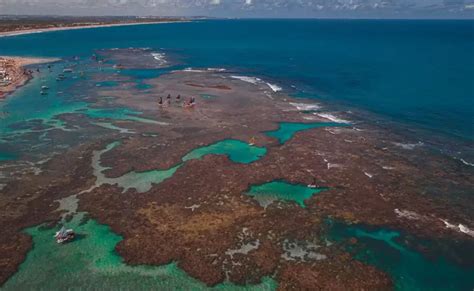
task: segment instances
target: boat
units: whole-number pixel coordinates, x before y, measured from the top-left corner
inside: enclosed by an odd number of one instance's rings
[[[41,90],[40,93],[42,95],[46,95],[49,93],[47,91]]]
[[[74,71],[70,68],[65,68],[64,70],[63,68],[63,73],[71,73]]]
[[[317,179],[315,178],[314,177],[312,183],[307,185],[308,188],[318,188]]]
[[[57,81],[61,81],[65,79],[66,78],[64,74],[59,74],[57,78],[56,79]]]
[[[59,231],[57,231],[54,237],[55,238],[57,243],[59,244],[63,244],[72,241],[75,237],[75,231],[74,233],[73,229],[67,229],[63,226]]]
[[[44,86],[44,85],[40,88],[43,90],[47,90],[50,88],[48,86]]]
[[[252,137],[249,141],[249,145],[252,146],[254,146],[256,141],[255,137]]]

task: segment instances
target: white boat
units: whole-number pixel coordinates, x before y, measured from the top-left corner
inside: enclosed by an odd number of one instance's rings
[[[74,229],[65,229],[64,225],[59,231],[57,231],[54,237],[55,238],[57,243],[59,244],[63,244],[71,241],[75,238],[75,234],[73,230]]]
[[[43,90],[48,90],[49,88],[49,87],[44,85],[40,88]]]
[[[74,71],[70,68],[65,68],[64,70],[63,68],[63,73],[71,73]]]

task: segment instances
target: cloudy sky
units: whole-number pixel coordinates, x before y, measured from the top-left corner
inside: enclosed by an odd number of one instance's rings
[[[357,18],[474,18],[474,0],[0,0],[0,14],[55,14],[78,15],[148,15],[171,16],[194,16],[233,17],[334,17]]]

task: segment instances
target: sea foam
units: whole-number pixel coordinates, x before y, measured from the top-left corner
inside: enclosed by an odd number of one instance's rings
[[[232,75],[231,78],[237,79],[242,81],[254,84],[258,84],[258,83],[262,82],[262,80],[256,77],[242,76]]]
[[[265,82],[261,79],[256,77],[244,76],[236,75],[232,75],[231,78],[236,79],[249,83],[256,85],[259,84],[266,84],[273,92],[277,92],[282,91],[282,87],[278,86],[278,85],[267,82]]]
[[[162,65],[163,65],[167,63],[166,58],[165,60],[165,55],[164,53],[160,53],[154,52],[155,53],[151,53],[151,54],[155,60],[159,62],[161,66]]]
[[[469,229],[468,227],[462,224],[455,225],[450,223],[446,220],[442,219],[440,219],[445,225],[446,228],[452,229],[459,232],[466,234],[472,237],[474,237],[474,230]]]
[[[346,123],[350,124],[351,122],[349,121],[338,117],[333,114],[329,113],[316,113],[314,114],[320,117],[324,118],[337,123]]]
[[[408,143],[403,143],[393,142],[394,145],[406,150],[412,150],[419,146],[421,146],[424,144],[421,142],[416,143],[412,144]]]
[[[280,86],[273,84],[267,82],[266,84],[273,90],[271,91],[277,92],[282,91],[282,88]]]
[[[289,104],[293,106],[298,110],[302,111],[311,110],[319,110],[321,108],[320,105],[316,104],[300,103],[296,103],[290,102]]]

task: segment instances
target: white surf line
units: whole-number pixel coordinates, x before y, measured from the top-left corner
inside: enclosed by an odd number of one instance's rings
[[[340,118],[335,115],[333,114],[335,113],[313,113],[313,114],[318,116],[329,120],[333,122],[340,123],[352,124],[351,123],[351,121]]]
[[[279,86],[268,82],[264,82],[262,79],[255,77],[246,76],[236,75],[232,75],[231,78],[240,80],[244,82],[250,83],[255,85],[259,84],[263,84],[267,85],[274,93],[284,90]]]
[[[130,23],[124,23],[108,24],[88,25],[69,27],[42,28],[28,30],[20,31],[16,31],[4,32],[0,33],[0,37],[6,37],[24,35],[49,32],[69,30],[88,29],[107,27],[127,26],[142,25],[165,24],[178,23],[182,23],[193,22],[190,20],[183,20],[179,21],[168,21],[152,22]]]
[[[275,91],[275,93],[283,90],[283,88],[275,84],[271,84],[273,83],[266,82],[267,85],[271,88],[274,93]]]
[[[470,163],[465,160],[462,158],[455,158],[457,159],[463,163],[464,164],[468,166],[474,167],[474,163]]]
[[[462,224],[453,224],[448,221],[449,220],[439,218],[438,219],[444,223],[445,227],[445,228],[453,230],[457,232],[463,233],[469,236],[474,238],[474,230],[473,230],[466,226]],[[393,210],[397,216],[401,218],[405,218],[411,220],[422,220],[429,221],[431,217],[424,216],[412,211],[406,210],[401,210],[397,208]]]
[[[199,73],[204,73],[211,72],[209,73],[216,72],[224,72],[227,70],[224,68],[214,68],[210,67],[210,68],[201,69],[189,67],[182,70],[180,71],[184,72]],[[179,70],[175,70],[177,71],[172,71],[175,72],[179,72]]]
[[[468,227],[462,224],[459,224],[457,225],[449,223],[448,221],[444,219],[440,219],[445,225],[446,228],[454,230],[468,235],[472,237],[474,237],[474,230],[469,229]]]
[[[290,105],[294,106],[297,110],[302,111],[313,110],[317,110],[321,109],[321,106],[319,104],[315,103],[299,103],[289,102]]]
[[[160,66],[163,66],[167,64],[169,62],[167,62],[165,53],[155,52],[151,53],[151,54],[156,61],[158,61]]]
[[[403,149],[408,150],[412,150],[416,148],[417,147],[425,145],[422,143],[424,142],[412,143],[413,144],[407,143],[403,143],[393,142],[394,145]]]

